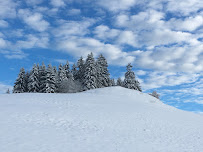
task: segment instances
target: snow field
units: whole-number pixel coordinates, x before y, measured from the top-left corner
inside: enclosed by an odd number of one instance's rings
[[[0,151],[3,152],[89,152],[202,152],[203,148],[203,119],[202,115],[179,110],[164,104],[155,98],[143,93],[133,90],[117,87],[108,87],[110,88],[97,89],[75,94],[48,94],[28,93],[4,95],[0,95]]]

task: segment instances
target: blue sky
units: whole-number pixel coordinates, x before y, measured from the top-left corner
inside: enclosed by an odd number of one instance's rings
[[[156,89],[161,95],[162,100],[166,103],[185,110],[203,112],[203,10],[203,0],[197,0],[115,0],[32,0],[0,0],[0,67],[1,71],[0,80],[0,92],[4,93],[7,88],[11,88],[18,74],[20,67],[24,67],[29,71],[34,63],[40,63],[44,61],[46,65],[50,63],[57,66],[59,63],[63,63],[68,59],[70,63],[74,63],[81,56],[85,57],[88,53],[93,52],[96,58],[101,53],[107,58],[112,78],[123,77],[125,70],[125,65],[130,62],[133,64],[136,75],[140,82],[144,92],[150,92]]]

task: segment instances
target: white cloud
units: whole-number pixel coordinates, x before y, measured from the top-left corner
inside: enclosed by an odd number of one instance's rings
[[[103,25],[98,25],[100,26],[97,26],[93,32],[95,35],[95,37],[103,40],[112,39],[116,37],[120,34],[120,30],[115,29],[111,29],[107,26]]]
[[[70,16],[74,15],[72,16],[76,15],[80,15],[81,11],[80,9],[72,9],[68,10],[68,15]]]
[[[0,38],[0,48],[5,48],[7,44],[6,40],[5,40],[2,38]]]
[[[22,59],[26,57],[27,57],[27,53],[26,55],[23,51],[19,50],[15,50],[11,51],[6,51],[3,53],[6,58],[9,59]]]
[[[0,18],[6,18],[4,19],[12,18],[16,17],[16,8],[17,4],[11,0],[0,0]]]
[[[203,71],[202,57],[203,49],[202,51],[203,46],[202,43],[201,45],[193,46],[185,45],[187,46],[182,46],[160,47],[156,48],[152,51],[137,51],[131,52],[132,55],[136,57],[135,64],[142,68],[160,70],[169,71],[173,71],[192,72],[198,72]]]
[[[147,74],[147,72],[143,70],[137,70],[139,71],[135,71],[135,74],[139,76],[142,76]]]
[[[142,85],[145,91],[146,90],[153,89],[168,86],[175,86],[180,85],[193,83],[197,81],[199,79],[200,75],[198,74],[189,73],[169,72],[152,72],[146,71],[146,78],[144,79],[142,79]]]
[[[7,22],[4,20],[0,20],[0,27],[3,28],[8,27],[8,22]]]
[[[79,57],[82,55],[84,57],[86,57],[88,53],[93,52],[95,56],[97,56],[101,53],[105,56],[106,56],[110,64],[121,65],[123,66],[130,62],[133,62],[135,58],[129,55],[125,52],[123,52],[117,47],[111,44],[105,44],[95,39],[91,38],[82,38],[75,36],[71,36],[73,37],[70,37],[66,40],[63,41],[58,44],[58,47],[65,52],[66,52],[74,56]]]
[[[123,10],[128,10],[130,7],[135,6],[136,2],[136,0],[109,0],[111,1],[107,0],[99,0],[98,3],[98,4],[107,9],[111,11],[116,12]]]
[[[180,30],[193,31],[197,29],[198,27],[203,26],[203,17],[199,15],[198,15],[194,17],[187,17],[187,18],[183,20],[184,19],[178,19],[174,18],[170,19],[170,20],[167,24],[171,27],[176,30]]]
[[[48,35],[44,34],[46,35],[41,34],[43,35],[37,36],[31,34],[26,36],[26,40],[21,40],[17,41],[15,46],[20,49],[24,49],[35,48],[39,47],[40,48],[47,48],[49,45],[49,39]]]
[[[32,5],[33,6],[41,4],[43,1],[44,0],[26,0],[26,2],[28,5]]]
[[[18,15],[23,19],[25,23],[35,30],[41,32],[45,31],[49,27],[49,23],[43,19],[43,15],[39,13],[34,13],[27,9],[21,9],[18,11]]]
[[[117,43],[120,44],[126,44],[136,47],[137,45],[137,39],[136,41],[137,38],[135,34],[131,31],[122,31],[119,36],[117,40]]]
[[[51,0],[50,4],[51,2],[51,6],[52,5],[55,7],[61,7],[65,6],[65,4],[63,0]]]
[[[56,37],[64,39],[65,38],[70,36],[71,35],[78,35],[83,36],[89,33],[89,29],[87,29],[95,23],[95,20],[91,19],[85,19],[87,20],[79,21],[67,21],[63,20],[59,21],[59,25],[58,28],[53,29],[53,35]]]
[[[183,0],[185,1],[179,0],[171,0],[170,2],[169,0],[166,8],[166,10],[170,12],[178,14],[177,13],[187,16],[186,15],[192,14],[190,13],[195,13],[199,10],[202,9],[203,3],[203,1],[201,0]]]

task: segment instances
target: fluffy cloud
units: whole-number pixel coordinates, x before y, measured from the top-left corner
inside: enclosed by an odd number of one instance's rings
[[[176,86],[180,85],[193,83],[197,81],[199,79],[200,75],[200,74],[187,73],[165,72],[153,72],[145,71],[146,73],[146,78],[142,80],[142,85],[145,90],[153,89],[162,87],[167,86]]]
[[[95,39],[91,38],[81,38],[76,36],[72,36],[65,40],[59,43],[58,47],[62,50],[77,57],[80,57],[81,55],[84,57],[86,57],[88,53],[93,52],[95,56],[97,56],[101,53],[106,56],[110,64],[121,65],[125,65],[130,62],[132,62],[134,61],[134,57],[129,55],[125,52],[122,52],[121,49],[111,44],[105,44]]]
[[[136,57],[135,64],[139,65],[139,67],[150,69],[160,70],[171,71],[194,72],[198,72],[203,71],[202,56],[203,51],[202,48],[203,48],[202,43],[201,45],[193,46],[189,46],[181,47],[183,46],[163,47],[159,47],[152,51],[138,51],[130,52]]]
[[[49,28],[49,23],[43,19],[43,15],[39,13],[35,13],[30,11],[31,10],[25,9],[20,9],[18,12],[19,17],[23,19],[23,20],[28,26],[37,31],[42,32],[46,30],[47,30],[48,26]]]
[[[203,26],[203,17],[199,15],[198,15],[194,17],[188,17],[184,19],[178,19],[174,18],[170,19],[170,20],[167,24],[171,27],[176,30],[191,31],[193,31],[197,29],[198,27]]]
[[[106,0],[99,0],[98,3],[98,4],[107,9],[111,11],[115,12],[123,10],[128,10],[128,9],[136,4],[136,0],[110,0],[112,1]]]
[[[51,2],[51,6],[52,5],[55,7],[61,7],[65,6],[65,4],[63,0],[51,0],[50,4]]]
[[[18,49],[22,49],[37,48],[47,48],[49,44],[49,39],[48,35],[41,35],[39,36],[31,35],[32,34],[26,36],[26,40],[20,40],[16,42],[15,47],[17,47]]]
[[[56,37],[62,39],[66,39],[66,37],[70,37],[68,36],[73,35],[83,36],[89,33],[90,32],[88,28],[94,24],[95,22],[95,20],[91,19],[85,19],[87,20],[79,21],[68,21],[62,20],[58,21],[58,28],[53,29],[53,33],[54,37]]]
[[[167,7],[167,11],[174,13],[178,13],[184,15],[184,16],[189,15],[189,14],[198,12],[198,10],[202,9],[203,3],[203,1],[201,0],[184,0],[186,1],[178,0],[172,0],[168,2]]]
[[[6,40],[5,40],[2,38],[0,38],[0,48],[5,48],[7,44]]]
[[[16,10],[17,4],[11,0],[0,0],[0,18],[5,18],[5,19],[9,18],[13,18],[16,17]]]
[[[135,34],[131,31],[122,31],[119,36],[117,40],[117,43],[122,44],[124,44],[127,45],[125,44],[136,47],[137,45],[137,38]]]
[[[95,37],[101,39],[101,40],[105,40],[112,39],[116,37],[120,34],[121,31],[116,29],[111,29],[107,26],[103,25],[100,25],[96,27],[93,33],[95,34]]]

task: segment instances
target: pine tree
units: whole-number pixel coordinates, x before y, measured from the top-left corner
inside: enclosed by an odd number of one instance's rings
[[[77,63],[78,70],[76,79],[74,80],[78,80],[82,82],[84,77],[84,67],[85,63],[82,57],[81,56]]]
[[[138,80],[136,80],[136,84],[137,88],[138,91],[142,92],[142,90],[140,84]]]
[[[35,63],[30,73],[28,81],[28,91],[31,92],[39,92],[39,82],[40,84],[39,79],[39,68]]]
[[[23,67],[22,69],[21,67],[20,72],[17,79],[16,78],[16,83],[15,81],[14,85],[13,93],[21,93],[25,92],[25,71]]]
[[[66,73],[64,65],[63,67],[62,64],[60,64],[58,70],[58,81],[59,83],[63,81],[66,77]]]
[[[48,93],[55,93],[56,91],[56,80],[55,73],[51,65],[52,64],[49,64],[47,69],[46,72],[46,85],[45,89],[46,87],[45,92]]]
[[[58,75],[57,67],[55,66],[53,66],[53,71],[56,76]]]
[[[123,84],[123,83],[120,77],[117,79],[117,86],[122,86]]]
[[[73,75],[73,77],[76,81],[77,77],[78,71],[75,64],[73,64],[71,72]]]
[[[98,58],[96,63],[97,73],[97,87],[100,88],[109,86],[110,80],[109,74],[110,76],[108,69],[108,64],[104,56],[101,54]]]
[[[111,79],[110,82],[110,86],[116,86],[115,80],[113,79]]]
[[[7,88],[6,94],[10,94],[10,90],[8,89]]]
[[[129,64],[127,66],[127,72],[125,74],[124,84],[123,84],[125,88],[134,89],[134,90],[138,90],[138,86],[136,85],[138,85],[138,81],[135,80],[135,75],[133,71],[132,70],[132,66],[133,65]]]
[[[84,78],[83,80],[84,90],[94,89],[97,88],[97,73],[95,61],[93,55],[93,53],[92,53],[88,55],[85,63],[84,72]]]
[[[43,62],[41,67],[40,65],[39,72],[39,83],[40,81],[39,85],[40,83],[39,88],[39,92],[44,93],[46,92],[46,77],[47,79],[46,67],[44,63]]]
[[[67,62],[64,66],[64,68],[66,72],[66,76],[68,79],[69,74],[71,73],[70,68],[70,66],[68,60],[67,61]]]
[[[29,74],[28,70],[25,74],[24,84],[25,92],[29,92],[28,85],[30,72]]]

